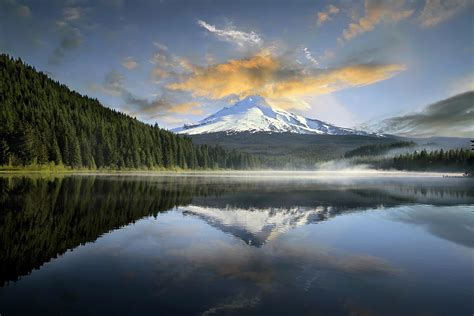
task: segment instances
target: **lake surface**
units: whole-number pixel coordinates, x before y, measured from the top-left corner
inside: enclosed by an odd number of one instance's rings
[[[300,173],[293,177],[283,174],[233,174],[228,175],[120,176],[89,175],[54,177],[0,176],[0,315],[81,315],[85,314],[188,315],[472,315],[474,294],[473,250],[474,244],[474,183],[472,179],[443,178],[438,175],[388,174],[316,174]]]

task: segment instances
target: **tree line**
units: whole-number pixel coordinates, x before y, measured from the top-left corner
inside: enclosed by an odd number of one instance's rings
[[[409,142],[403,141],[401,142],[397,142],[386,144],[373,144],[361,146],[354,149],[348,151],[344,154],[344,158],[349,158],[359,156],[375,156],[384,154],[390,151],[390,150],[404,148],[408,147],[412,147],[416,145],[414,142]]]
[[[0,165],[21,166],[50,164],[61,165],[77,168],[111,168],[115,169],[132,168],[172,168],[195,169],[223,168],[234,169],[254,169],[258,163],[257,159],[249,154],[226,150],[218,146],[194,145],[188,137],[177,135],[161,128],[157,124],[149,125],[120,112],[102,106],[98,100],[80,94],[71,90],[65,85],[51,79],[45,74],[26,64],[20,59],[15,59],[5,54],[0,54],[0,135]]]
[[[351,162],[355,164],[366,164],[378,169],[391,169],[411,171],[434,171],[457,172],[464,172],[469,175],[474,174],[474,152],[467,149],[461,149],[456,149],[427,151],[426,149],[419,151],[415,151],[411,153],[405,153],[390,157],[376,156],[360,156],[352,158]]]
[[[393,168],[403,170],[431,170],[454,171],[463,171],[472,173],[474,170],[474,152],[467,149],[453,149],[447,150],[439,149],[441,150],[429,151],[423,150],[399,155],[393,158],[392,163]]]

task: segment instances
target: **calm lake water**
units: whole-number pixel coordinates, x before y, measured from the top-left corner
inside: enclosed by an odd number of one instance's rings
[[[213,315],[472,315],[474,294],[473,254],[474,240],[474,180],[433,176],[416,177],[402,174],[381,176],[313,174],[300,173],[294,177],[244,174],[228,176],[129,176],[0,177],[0,312],[2,316],[17,315],[59,314]]]

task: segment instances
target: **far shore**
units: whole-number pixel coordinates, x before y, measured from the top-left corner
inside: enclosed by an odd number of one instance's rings
[[[336,178],[379,177],[424,177],[459,178],[466,178],[462,172],[445,172],[386,170],[364,169],[321,170],[186,170],[182,169],[160,170],[104,170],[74,169],[37,169],[39,170],[17,168],[19,169],[8,169],[0,170],[0,176],[23,175],[49,175],[53,175],[108,176],[196,176],[225,177],[239,177],[292,178],[297,177],[303,179],[332,177]]]

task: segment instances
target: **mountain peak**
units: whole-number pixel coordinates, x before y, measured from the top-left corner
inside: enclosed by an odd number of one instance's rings
[[[266,101],[263,97],[257,95],[253,95],[245,98],[239,101],[238,101],[233,105],[225,107],[220,111],[214,114],[216,114],[224,110],[228,110],[235,113],[236,112],[246,111],[247,110],[253,108],[268,109],[272,109],[272,108]]]
[[[268,105],[263,97],[256,95],[251,95],[237,102],[234,106],[243,105],[257,105],[259,104]]]
[[[256,95],[251,95],[237,102],[233,105],[222,109],[195,124],[187,125],[173,130],[174,132],[186,134],[204,134],[220,132],[231,133],[247,132],[254,133],[258,132],[277,133],[314,134],[343,135],[366,135],[367,133],[346,128],[338,127],[318,120],[306,118],[286,111],[272,108],[263,97]]]

